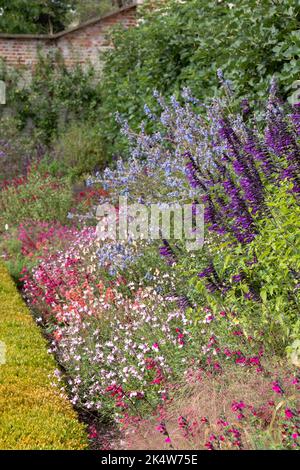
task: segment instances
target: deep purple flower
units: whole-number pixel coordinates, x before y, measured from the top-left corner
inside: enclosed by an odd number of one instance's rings
[[[191,308],[192,306],[190,302],[186,296],[179,296],[176,298],[176,302],[178,306],[181,310],[186,310],[187,308]]]
[[[198,277],[202,278],[209,277],[212,273],[213,275],[213,268],[214,267],[210,266],[206,268],[202,271],[203,272],[198,273]]]
[[[208,292],[213,293],[217,291],[218,290],[218,286],[213,282],[209,282],[205,284],[205,286],[208,291]]]
[[[251,111],[249,101],[248,99],[242,99],[241,102],[241,108],[243,116],[246,117],[250,114]]]
[[[163,241],[163,245],[164,246],[160,247],[159,252],[161,256],[165,257],[167,264],[173,265],[172,264],[176,263],[177,259],[170,245],[167,240],[164,239]]]
[[[232,281],[236,283],[240,282],[244,279],[244,275],[245,274],[241,273],[240,274],[232,276]]]
[[[190,153],[191,152],[185,152],[185,157],[188,158],[188,162],[186,165],[186,175],[190,184],[192,188],[195,188],[200,187],[204,192],[207,188],[201,177],[200,171],[199,167]]]
[[[262,170],[266,176],[269,176],[276,171],[272,158],[267,148],[264,144],[259,143],[249,131],[248,138],[244,146],[245,152],[250,155],[257,161],[261,163]]]

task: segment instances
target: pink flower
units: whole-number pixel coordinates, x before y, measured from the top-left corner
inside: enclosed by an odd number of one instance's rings
[[[232,354],[230,350],[228,349],[230,348],[226,348],[224,349],[224,353],[227,357],[231,357]]]
[[[217,422],[218,425],[221,425],[225,427],[229,425],[228,421],[222,420],[224,419],[219,419]]]
[[[246,364],[246,358],[244,357],[240,357],[236,359],[235,362],[237,364],[244,364],[242,365]]]
[[[233,335],[236,336],[242,336],[243,334],[244,333],[240,330],[235,330],[234,332],[233,330]]]
[[[209,323],[213,321],[215,317],[211,314],[207,315],[206,316],[204,322],[207,323]]]
[[[246,406],[244,402],[242,401],[239,402],[233,401],[231,407],[232,411],[235,412],[239,411],[245,408]]]
[[[230,433],[232,433],[235,438],[235,439],[239,439],[240,435],[240,434],[239,430],[233,427],[227,431]]]
[[[272,389],[275,393],[279,394],[283,394],[283,391],[279,383],[277,382],[279,381],[274,381],[272,384]]]
[[[299,435],[298,433],[293,433],[292,436],[293,439],[297,439]]]
[[[291,409],[287,408],[285,410],[285,415],[287,419],[289,419],[293,418],[294,414]]]
[[[167,437],[165,440],[166,443],[171,443],[171,441],[170,437]]]
[[[152,347],[154,349],[159,349],[159,346],[157,342],[153,344]]]
[[[213,443],[207,442],[204,446],[209,450],[214,450],[214,448],[212,444]]]
[[[89,432],[90,430],[88,437],[90,439],[94,439],[98,437],[98,433],[96,428],[93,424],[91,427],[90,425],[90,429]]]
[[[157,432],[158,431],[165,436],[166,436],[166,439],[169,438],[165,422],[163,421],[162,420],[156,428]],[[166,440],[165,440],[165,442],[171,442]]]
[[[157,385],[161,383],[162,382],[162,378],[158,377],[159,378],[156,378],[150,383],[156,385],[157,383]]]
[[[180,428],[184,428],[188,426],[188,423],[185,417],[183,416],[179,416],[178,421],[177,419],[178,423],[178,424]]]
[[[260,361],[259,357],[255,356],[253,357],[252,357],[249,359],[250,363],[250,364],[259,365],[260,365]]]

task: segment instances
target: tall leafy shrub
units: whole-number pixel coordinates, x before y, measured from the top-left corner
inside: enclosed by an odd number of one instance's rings
[[[156,3],[160,8],[147,10],[147,5],[137,28],[116,31],[112,37],[114,48],[107,55],[104,72],[102,112],[105,136],[112,145],[124,148],[125,144],[118,132],[118,127],[112,118],[115,111],[122,112],[134,126],[141,121],[144,103],[152,103],[152,90],[156,88],[165,95],[178,94],[183,85],[189,85],[194,95],[203,100],[218,94],[217,68],[221,67],[227,79],[231,81],[237,97],[246,96],[253,100],[261,100],[265,95],[271,76],[276,75],[285,95],[291,94],[293,84],[299,77],[300,66],[299,61],[300,34],[299,30],[300,10],[299,3],[294,0],[275,1],[267,0],[244,0],[231,2],[212,0],[191,0],[180,2],[173,0],[167,0]]]
[[[100,102],[99,86],[94,69],[90,67],[85,70],[79,65],[71,70],[67,68],[60,54],[40,56],[39,60],[31,81],[24,82],[21,76],[11,78],[6,71],[6,80],[8,84],[7,103],[9,107],[13,109],[15,114],[20,121],[20,128],[34,129],[41,141],[49,144],[53,138],[64,131],[66,125],[75,120],[93,122],[98,119],[97,108]]]

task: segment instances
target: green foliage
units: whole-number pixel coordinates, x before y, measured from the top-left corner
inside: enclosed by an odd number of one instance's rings
[[[10,258],[5,260],[5,264],[12,278],[16,283],[17,287],[21,287],[20,278],[22,276],[22,272],[25,267],[33,267],[36,262],[35,258],[32,263],[28,263],[28,259],[24,263],[24,257],[21,252],[21,241],[17,239],[17,234],[15,229],[11,229],[10,235],[9,239],[2,234],[0,242],[0,251],[5,259],[9,253]]]
[[[153,89],[157,89],[164,95],[178,94],[180,89],[186,85],[191,88],[194,96],[206,100],[218,94],[218,82],[216,74],[218,68],[222,69],[226,78],[232,82],[237,97],[249,97],[254,101],[261,100],[266,94],[270,79],[274,75],[278,77],[284,95],[291,95],[293,82],[299,78],[300,67],[299,60],[300,34],[299,29],[300,11],[299,2],[294,0],[272,1],[243,0],[234,2],[211,0],[189,0],[185,2],[167,0],[156,10],[146,10],[138,27],[127,30],[120,29],[111,36],[115,49],[108,52],[104,71],[102,112],[105,136],[115,149],[124,149],[124,142],[119,134],[118,125],[114,122],[113,115],[117,110],[129,119],[131,126],[136,126],[143,117],[143,105],[147,102],[153,110],[155,106],[152,96]]]
[[[299,257],[300,243],[299,237],[300,223],[300,209],[294,198],[290,187],[287,183],[283,183],[280,188],[270,191],[268,202],[268,215],[258,221],[259,233],[252,242],[245,247],[241,245],[234,246],[230,243],[210,243],[203,255],[204,260],[212,259],[219,276],[229,288],[225,296],[216,292],[209,293],[202,279],[194,277],[193,284],[198,292],[203,303],[210,306],[215,313],[223,310],[237,313],[236,321],[241,327],[247,337],[251,336],[257,340],[263,337],[265,346],[280,355],[288,345],[299,337],[300,331],[299,311],[300,293],[300,261]],[[197,270],[197,262],[193,269],[187,270],[191,274]],[[236,280],[235,276],[242,276]],[[290,353],[295,349],[291,348]]]
[[[8,106],[13,108],[20,123],[20,128],[33,127],[42,142],[48,143],[60,133],[64,131],[66,125],[75,120],[94,122],[98,117],[97,110],[100,100],[99,84],[97,83],[94,69],[90,67],[84,71],[79,65],[72,70],[67,69],[60,54],[53,56],[40,56],[33,78],[30,84],[23,86],[20,81],[14,80],[8,87]]]
[[[94,171],[103,169],[105,163],[106,155],[100,128],[96,125],[92,126],[89,124],[74,122],[65,130],[54,145],[52,156],[55,162],[58,162],[61,171],[70,176],[72,180],[75,180],[83,175],[87,175]]]
[[[76,414],[65,396],[61,396],[51,384],[50,376],[54,374],[55,362],[53,358],[47,354],[47,344],[36,326],[28,310],[16,289],[5,268],[0,265],[0,340],[4,342],[6,347],[6,363],[0,365],[0,406],[1,410],[0,425],[0,448],[7,450],[12,449],[17,450],[47,450],[61,449],[78,450],[87,448],[87,439],[83,425],[79,424]]]
[[[20,132],[19,128],[20,124],[20,121],[12,117],[2,117],[0,120],[0,132],[1,136],[0,143],[0,184],[11,179],[16,176],[24,174],[29,163],[37,160],[44,152],[44,148],[37,141],[34,137],[29,135],[25,132]]]
[[[89,20],[106,13],[113,9],[112,0],[86,0],[84,1],[80,0],[76,0],[76,8],[71,12],[70,17],[70,21],[74,22],[82,23]]]
[[[0,10],[2,13],[0,16],[0,31],[6,33],[18,33],[51,34],[65,29],[67,16],[74,5],[74,0],[0,0]]]
[[[3,231],[5,224],[15,226],[20,222],[27,219],[46,221],[57,221],[64,222],[72,203],[72,192],[71,187],[66,179],[59,179],[49,175],[41,173],[36,169],[31,169],[22,184],[8,186],[0,192],[0,227]]]

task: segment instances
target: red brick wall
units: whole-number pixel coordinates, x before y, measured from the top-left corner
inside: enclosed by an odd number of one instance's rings
[[[65,60],[67,66],[71,67],[78,63],[83,64],[92,63],[97,69],[101,68],[101,52],[110,46],[106,36],[109,29],[117,24],[121,24],[125,27],[129,27],[136,24],[136,6],[135,5],[123,9],[116,13],[108,15],[96,21],[91,21],[82,26],[53,36],[21,35],[0,34],[0,58],[3,58],[8,67],[16,68],[25,67],[30,75],[33,71],[38,59],[39,50],[44,54],[60,50]]]
[[[5,60],[6,64],[9,66],[19,67],[20,66],[27,66],[31,68],[36,63],[37,57],[37,51],[40,49],[46,53],[52,48],[53,44],[52,40],[42,39],[38,39],[31,37],[24,38],[26,37],[0,37],[0,57]]]
[[[112,16],[109,16],[98,22],[61,36],[56,42],[56,46],[61,52],[65,60],[67,66],[71,66],[77,63],[83,64],[89,62],[90,62],[97,68],[101,67],[101,52],[110,47],[107,37],[107,32],[118,23],[125,27],[129,27],[136,24],[136,13],[135,8],[131,8]]]

